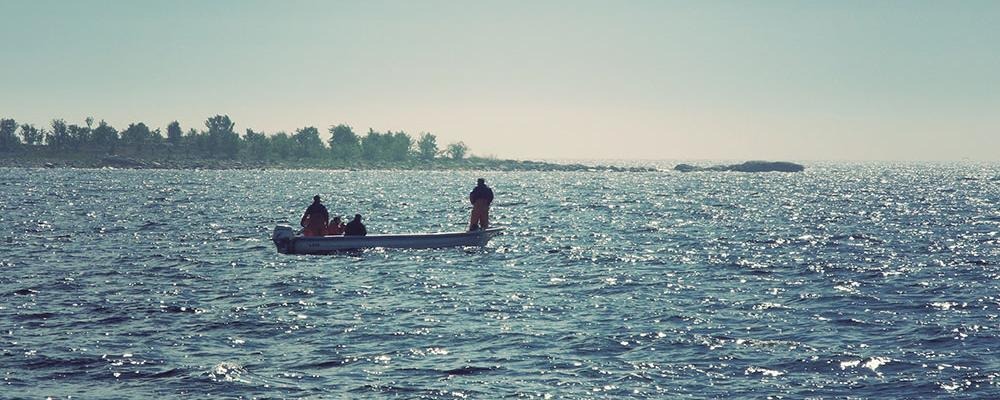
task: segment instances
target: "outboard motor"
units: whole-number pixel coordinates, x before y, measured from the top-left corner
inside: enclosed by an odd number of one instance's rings
[[[272,239],[277,248],[277,251],[282,254],[287,254],[292,250],[291,246],[295,235],[293,228],[285,225],[279,225],[274,228]]]

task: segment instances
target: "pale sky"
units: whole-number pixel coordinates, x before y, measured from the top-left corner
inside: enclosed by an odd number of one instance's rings
[[[80,124],[86,116],[104,119],[120,129],[137,120],[162,129],[172,120],[200,129],[208,116],[228,113],[241,133],[247,127],[270,133],[345,123],[361,134],[371,129],[436,133],[440,144],[463,140],[475,155],[540,159],[1000,160],[1000,1],[477,1],[38,1],[0,0],[0,116],[45,126],[55,117]]]

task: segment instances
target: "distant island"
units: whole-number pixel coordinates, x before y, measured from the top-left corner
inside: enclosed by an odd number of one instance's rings
[[[121,132],[103,120],[95,124],[94,118],[87,118],[84,124],[68,124],[62,119],[54,119],[48,127],[37,127],[32,124],[19,124],[13,119],[0,119],[0,167],[42,167],[196,169],[296,169],[302,168],[333,169],[522,170],[567,171],[653,171],[653,168],[602,166],[499,159],[469,156],[469,147],[459,140],[440,149],[435,134],[422,133],[415,138],[405,132],[379,132],[371,129],[364,135],[359,135],[349,126],[341,124],[329,127],[330,139],[323,141],[317,128],[310,126],[297,129],[293,133],[281,132],[269,134],[248,129],[241,135],[234,130],[235,123],[226,115],[217,115],[206,119],[203,130],[191,128],[185,132],[176,120],[168,124],[165,135],[141,122],[131,123]]]
[[[685,164],[679,164],[674,167],[674,170],[682,172],[715,171],[754,172],[801,172],[806,168],[802,165],[790,162],[749,161],[740,164],[724,165],[719,165],[707,167],[702,167]]]

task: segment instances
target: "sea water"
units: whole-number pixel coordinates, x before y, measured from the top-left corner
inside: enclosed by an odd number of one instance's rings
[[[547,172],[285,171],[0,169],[0,398],[383,398],[1000,398],[1000,166],[993,164],[870,164],[810,164],[805,173]],[[465,230],[469,215],[468,192],[482,176],[496,193],[491,220],[507,230],[484,247],[422,250],[375,250],[331,256],[277,255],[269,236],[276,224],[295,225],[314,194],[320,194],[333,215],[363,214],[371,233],[435,232]]]

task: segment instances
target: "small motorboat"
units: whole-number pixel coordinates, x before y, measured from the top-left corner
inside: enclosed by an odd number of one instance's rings
[[[279,225],[273,230],[272,240],[281,254],[326,254],[340,251],[369,248],[396,248],[419,249],[467,246],[485,246],[491,237],[501,232],[504,228],[490,228],[482,230],[463,232],[425,233],[403,234],[375,234],[364,236],[347,236],[341,235],[308,237],[296,234],[292,227],[284,225]]]

